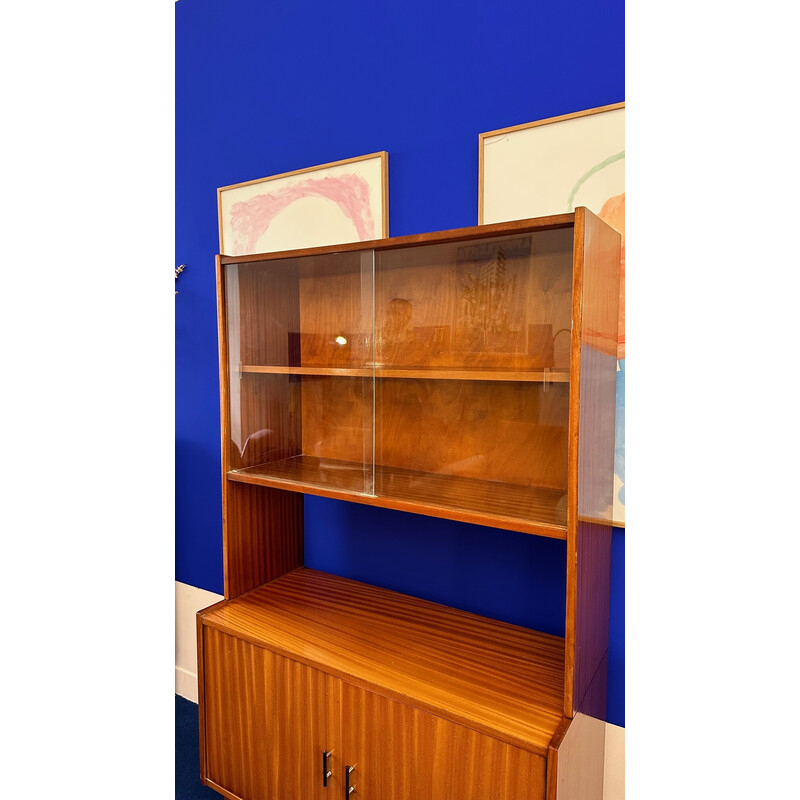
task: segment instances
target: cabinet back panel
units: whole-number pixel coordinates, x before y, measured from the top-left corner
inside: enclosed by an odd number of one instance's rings
[[[304,455],[366,464],[371,470],[373,441],[373,380],[364,378],[303,376],[301,380],[302,386],[302,451]]]
[[[301,279],[299,288],[300,306],[299,342],[300,346],[300,362],[301,366],[344,367],[359,367],[372,363],[372,252],[363,253],[366,271],[348,272],[330,275],[324,274]]]
[[[476,367],[514,369],[568,368],[571,312],[571,288],[573,240],[571,228],[474,242],[441,244],[376,252],[375,288],[376,364],[383,367]]]
[[[290,333],[299,330],[299,304],[298,281],[291,271],[274,262],[267,264],[229,265],[225,267],[228,323],[228,341],[230,362],[234,367],[238,364],[291,365],[294,344]]]
[[[224,591],[226,598],[236,597],[303,564],[303,504],[301,495],[268,487],[254,486],[226,480],[223,493]]]
[[[400,468],[548,488],[566,489],[567,474],[568,385],[563,384],[548,385],[546,392],[542,384],[504,381],[439,380],[435,381],[384,379],[376,383],[376,463]]]
[[[324,259],[311,257],[225,265],[229,352],[231,365],[287,367],[310,366],[341,367],[360,366],[366,361],[372,362],[371,348],[373,317],[372,311],[373,253],[367,252],[339,254]]]

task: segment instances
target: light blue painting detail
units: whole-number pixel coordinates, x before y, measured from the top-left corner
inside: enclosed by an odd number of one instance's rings
[[[614,501],[624,507],[625,501],[625,396],[625,359],[618,359],[618,366],[616,388],[615,448],[615,476],[621,483]]]

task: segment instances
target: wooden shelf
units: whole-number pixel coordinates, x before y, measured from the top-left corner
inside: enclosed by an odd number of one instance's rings
[[[369,470],[361,463],[299,455],[295,457],[228,472],[230,480],[320,495],[500,528],[520,531],[553,538],[566,539],[566,491],[521,485],[375,465],[373,492],[368,491]]]
[[[564,639],[354,581],[301,567],[238,598],[216,606],[203,614],[204,625],[220,630],[401,702],[413,699],[413,705],[544,756],[562,717],[564,670]]]
[[[515,370],[496,368],[463,368],[419,367],[413,368],[369,367],[301,367],[242,365],[240,372],[258,374],[278,374],[316,376],[353,377],[378,378],[444,380],[509,381],[520,382],[547,382],[569,383],[569,370]]]

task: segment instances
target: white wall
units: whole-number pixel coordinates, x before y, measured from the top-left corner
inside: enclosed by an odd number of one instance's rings
[[[197,681],[196,616],[196,612],[221,600],[223,596],[176,581],[175,586],[175,691],[178,695],[196,703],[198,700]]]
[[[624,800],[625,794],[625,728],[613,725],[606,724],[605,755],[604,790],[603,796],[604,800]]]

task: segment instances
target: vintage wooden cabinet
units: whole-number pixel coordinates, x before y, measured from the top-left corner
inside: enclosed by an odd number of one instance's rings
[[[217,258],[222,409],[225,600],[198,613],[201,780],[229,798],[245,800],[325,800],[348,797],[375,800],[600,800],[602,790],[608,630],[617,318],[620,236],[583,207],[572,214],[303,251]],[[547,634],[303,567],[303,492],[497,528],[566,540],[565,636]]]

